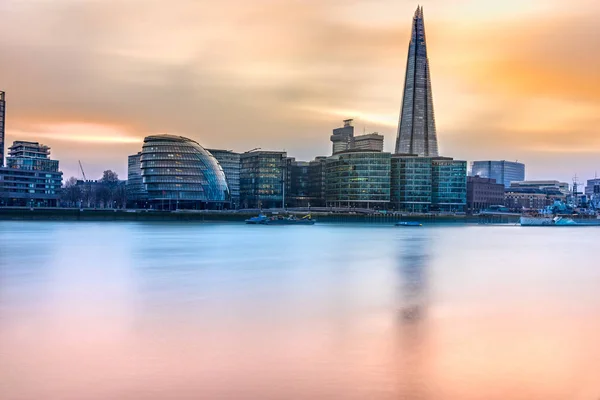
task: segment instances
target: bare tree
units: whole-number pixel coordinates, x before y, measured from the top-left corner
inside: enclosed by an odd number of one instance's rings
[[[70,207],[74,207],[78,205],[82,200],[82,192],[81,187],[77,185],[77,178],[71,176],[65,183],[63,189],[61,193],[61,199]]]

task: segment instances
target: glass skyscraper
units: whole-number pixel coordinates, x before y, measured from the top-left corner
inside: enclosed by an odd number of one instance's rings
[[[483,178],[488,178],[495,179],[497,183],[502,183],[507,188],[511,186],[511,182],[520,182],[525,180],[525,165],[521,163],[502,160],[500,161],[472,161],[471,176],[479,176]]]
[[[413,18],[411,39],[408,52],[403,99],[402,103],[395,150],[395,154],[411,154],[434,157],[438,156],[438,149],[432,95],[429,65],[426,42],[423,13],[422,7],[418,7]]]

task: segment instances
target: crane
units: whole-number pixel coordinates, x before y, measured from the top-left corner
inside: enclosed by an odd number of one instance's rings
[[[83,169],[82,164],[80,160],[78,160],[81,171],[83,176],[84,182],[88,180],[87,179],[85,175],[85,173]]]

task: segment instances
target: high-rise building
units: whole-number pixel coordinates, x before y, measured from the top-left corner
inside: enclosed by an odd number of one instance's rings
[[[401,211],[416,212],[423,213],[429,211],[432,203],[432,159],[429,157],[421,157],[414,155],[392,155],[391,168],[391,201],[394,208]]]
[[[438,156],[438,147],[433,105],[431,82],[424,23],[423,11],[422,7],[418,7],[413,17],[411,39],[409,45],[406,69],[403,99],[397,133],[397,137],[395,149],[395,154],[415,154],[421,156]]]
[[[4,167],[4,156],[5,148],[4,144],[5,140],[5,92],[0,91],[0,168]]]
[[[287,168],[287,153],[280,151],[271,151],[257,150],[248,152],[242,153],[240,157],[241,168],[240,169],[240,207],[245,208],[279,208],[283,206],[284,188],[283,184]]]
[[[344,124],[343,127],[333,129],[333,133],[330,138],[332,145],[332,154],[336,154],[351,149],[352,144],[354,136],[354,128],[352,124],[354,120],[348,119],[343,121]]]
[[[375,131],[374,133],[367,134],[355,136],[352,143],[352,149],[360,150],[375,151],[383,151],[383,147],[384,137]]]
[[[390,200],[390,176],[391,154],[377,151],[349,150],[329,157],[326,162],[326,200],[327,206],[338,207],[381,208],[386,208]]]
[[[502,160],[500,161],[473,161],[471,167],[471,176],[475,176],[477,175],[483,178],[488,178],[495,179],[497,183],[502,183],[506,188],[510,187],[511,182],[519,182],[525,180],[525,165],[521,163]]]
[[[240,154],[230,150],[212,149],[207,149],[217,160],[221,166],[225,174],[230,191],[233,208],[238,208],[240,204]]]
[[[37,142],[15,141],[9,149],[9,155],[6,168],[0,168],[0,204],[12,206],[51,207],[58,206],[62,182],[62,174],[59,170],[59,161],[49,159],[50,148]]]

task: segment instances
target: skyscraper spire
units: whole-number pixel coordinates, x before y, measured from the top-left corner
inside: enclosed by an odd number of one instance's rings
[[[395,152],[415,154],[422,156],[438,156],[437,139],[433,106],[431,85],[424,24],[423,10],[422,6],[418,6],[413,19],[412,25],[411,40],[409,44],[403,99],[398,128]]]

